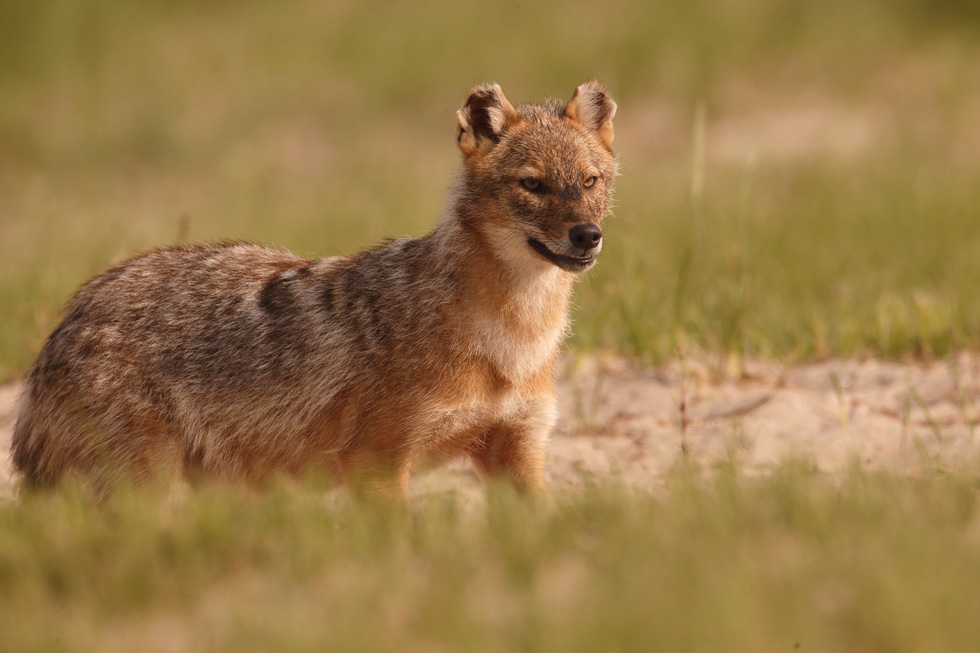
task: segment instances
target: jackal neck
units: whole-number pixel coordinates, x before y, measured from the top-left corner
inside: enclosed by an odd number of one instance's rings
[[[568,314],[574,276],[554,266],[530,265],[514,265],[512,261],[503,260],[487,242],[486,235],[474,226],[474,215],[464,216],[455,211],[446,215],[432,235],[440,258],[459,281],[458,314],[465,322],[472,348],[479,354],[492,361],[500,373],[515,382],[530,377],[553,363],[568,328]],[[515,240],[513,247],[527,247],[522,240]],[[519,251],[519,256],[527,256],[527,252]]]

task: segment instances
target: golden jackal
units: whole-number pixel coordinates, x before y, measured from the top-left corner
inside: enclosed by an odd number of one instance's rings
[[[255,480],[314,469],[373,493],[405,495],[413,463],[467,455],[484,477],[507,477],[519,488],[542,488],[546,444],[556,416],[553,367],[567,324],[570,297],[575,276],[591,267],[601,247],[601,222],[610,205],[617,163],[610,149],[616,104],[597,82],[580,85],[569,102],[513,107],[497,85],[474,88],[458,113],[456,140],[464,158],[448,210],[433,232],[418,239],[403,239],[351,256],[310,260],[253,245],[229,244],[165,249],[138,256],[102,272],[80,288],[28,374],[14,434],[12,457],[29,485],[46,485],[76,474],[104,481],[145,479],[156,474]]]

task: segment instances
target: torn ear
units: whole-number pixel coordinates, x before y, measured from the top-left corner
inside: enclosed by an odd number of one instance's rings
[[[617,105],[603,87],[593,80],[577,87],[572,98],[566,106],[564,112],[565,116],[585,128],[596,133],[606,148],[610,148],[614,135],[612,120],[616,113]]]
[[[469,156],[484,147],[499,142],[504,133],[517,118],[517,113],[496,83],[489,86],[476,87],[472,90],[462,108],[457,111],[458,124],[457,129],[457,141],[465,156]]]

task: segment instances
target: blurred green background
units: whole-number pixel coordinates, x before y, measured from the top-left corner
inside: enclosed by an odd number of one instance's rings
[[[619,103],[614,147],[622,160],[617,201],[600,264],[578,287],[573,349],[609,348],[657,362],[682,350],[715,353],[729,361],[752,355],[791,361],[834,355],[934,356],[980,344],[980,7],[971,0],[887,0],[804,2],[770,0],[453,3],[446,2],[240,1],[0,0],[0,380],[22,374],[57,321],[66,298],[83,280],[115,260],[180,240],[248,239],[315,256],[352,252],[391,236],[420,235],[436,224],[459,156],[453,141],[454,113],[472,85],[496,80],[515,103],[569,97],[577,84],[594,77],[605,83]]]

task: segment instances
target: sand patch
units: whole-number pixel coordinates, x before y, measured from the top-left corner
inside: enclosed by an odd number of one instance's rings
[[[720,465],[735,464],[748,475],[766,474],[788,460],[803,459],[827,474],[843,473],[851,464],[911,474],[934,468],[976,467],[980,459],[980,354],[962,353],[941,361],[907,363],[844,359],[790,367],[758,362],[746,365],[741,379],[727,378],[700,361],[675,361],[658,368],[644,368],[628,358],[592,356],[565,360],[559,373],[560,420],[549,450],[548,483],[557,492],[592,482],[613,481],[640,488],[659,489],[680,462],[708,471]],[[414,495],[446,492],[471,494],[481,485],[467,462],[463,461],[414,479]],[[0,496],[11,496],[15,479],[8,457],[18,385],[0,386]]]

